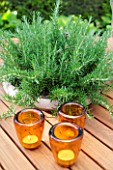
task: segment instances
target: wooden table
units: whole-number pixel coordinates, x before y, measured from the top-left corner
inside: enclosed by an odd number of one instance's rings
[[[84,136],[80,153],[77,161],[72,167],[68,168],[63,168],[56,164],[53,157],[49,143],[48,138],[48,132],[52,124],[55,124],[57,121],[57,119],[53,117],[48,113],[45,113],[46,117],[45,127],[41,146],[38,149],[34,150],[28,150],[23,148],[20,144],[16,135],[16,134],[13,123],[13,117],[8,118],[4,120],[3,118],[0,122],[1,129],[0,127],[0,157],[1,165],[0,170],[2,169],[9,170],[36,170],[34,169],[41,170],[61,170],[65,169],[80,170],[102,170],[100,169],[109,170],[113,170],[113,122],[110,117],[108,111],[104,108],[100,106],[97,106],[91,105],[90,108],[93,108],[92,113],[93,113],[95,117],[91,120],[86,120],[85,130],[84,132]],[[0,114],[7,111],[7,110],[9,106],[11,104],[3,100],[2,96],[1,95],[0,102]],[[113,104],[113,91],[112,91],[107,94],[107,96],[111,104]],[[2,88],[2,86],[0,86],[0,93],[3,94],[4,92]],[[22,108],[18,107],[17,110],[21,109]]]

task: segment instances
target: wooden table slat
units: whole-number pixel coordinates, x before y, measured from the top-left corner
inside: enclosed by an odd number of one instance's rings
[[[109,128],[97,120],[93,118],[92,120],[91,118],[91,120],[87,118],[86,122],[85,129],[98,139],[104,143],[110,148],[113,149],[113,130],[112,132],[111,128]],[[54,124],[58,122],[57,118],[50,118],[48,117],[52,115],[49,115],[49,114],[45,112],[45,114],[48,118],[46,119],[53,124]],[[113,122],[111,122],[112,124],[113,127]]]
[[[29,158],[36,167],[38,164],[39,169],[44,170],[45,170],[46,164],[48,165],[48,169],[50,170],[54,170],[52,169],[57,170],[59,167],[59,170],[67,169],[68,168],[63,168],[58,166],[55,162],[52,154],[50,150],[42,143],[40,147],[34,150],[28,150],[23,148],[20,144],[16,135],[15,130],[13,127],[11,118],[10,117],[8,121],[8,118],[7,121],[2,121],[2,126],[4,126],[5,130],[7,130],[8,133],[18,146],[22,151],[28,158],[28,160]],[[7,170],[9,170],[8,168]]]
[[[108,146],[109,146],[109,148],[113,149],[113,130],[109,129],[108,127],[101,123],[97,120],[95,119],[89,120],[87,119],[85,127],[85,129],[89,132],[94,136],[104,143]]]
[[[8,170],[8,169],[13,170],[17,169],[16,170],[24,169],[24,168],[26,164],[26,169],[29,170],[35,170],[35,169],[30,163],[24,156],[17,148],[14,144],[8,137],[0,127],[0,135],[1,133],[0,140],[0,145],[1,143],[0,152],[0,159],[2,162],[2,167],[3,165],[4,169]],[[14,159],[17,158],[16,160]]]
[[[100,106],[91,105],[89,106],[94,109],[91,111],[95,117],[94,119],[86,121],[84,136],[80,153],[77,162],[70,168],[73,170],[85,170],[83,169],[90,170],[102,170],[100,169],[107,170],[113,170],[113,122],[109,115],[109,113],[107,110]],[[48,135],[49,130],[52,124],[54,124],[58,122],[57,118],[53,117],[52,116],[52,115],[46,112],[44,112],[46,119],[44,131],[42,140],[43,140],[42,144],[41,145],[38,149],[32,151],[30,150],[25,149],[21,146],[19,142],[14,128],[13,121],[13,117],[7,118],[9,119],[4,119],[0,120],[1,126],[4,130],[4,132],[2,129],[2,140],[1,142],[2,144],[4,139],[5,143],[3,144],[4,148],[5,148],[6,144],[11,146],[12,152],[14,149],[14,154],[17,155],[16,152],[19,152],[20,158],[22,157],[21,167],[23,165],[25,170],[25,165],[27,165],[22,163],[24,158],[28,163],[28,167],[30,168],[30,165],[34,170],[34,167],[38,167],[35,169],[41,170],[45,170],[45,167],[50,170],[54,170],[52,169],[58,170],[69,169],[61,167],[55,163],[50,147]],[[8,107],[6,107],[12,105],[8,102],[4,101],[3,97],[1,95],[0,106],[0,114],[7,111]],[[6,166],[4,161],[2,158],[2,164],[5,170],[12,170],[12,167],[8,161],[10,160],[8,160]],[[6,156],[6,161],[8,158],[7,154],[8,155],[10,155],[10,149],[5,149]],[[3,96],[4,92],[2,86],[0,86],[0,92]],[[113,102],[112,98],[108,98],[108,99],[112,105],[113,103]],[[22,107],[17,106],[17,111],[21,109]],[[14,160],[13,156],[11,159]],[[3,152],[3,148],[2,151],[0,152]],[[19,156],[14,156],[17,157]],[[9,169],[8,167],[9,164]]]
[[[91,110],[92,108],[91,112],[94,116],[96,118],[101,122],[113,130],[113,121],[108,111],[102,107],[101,106],[93,105],[94,104],[90,105]]]
[[[108,102],[112,105],[113,105],[113,100],[110,98],[108,98]]]
[[[31,152],[28,150],[27,149],[27,153],[25,151],[23,148],[21,148],[21,146],[18,142],[18,140],[16,134],[14,133],[14,129],[12,128],[13,126],[11,121],[8,120],[13,118],[10,118],[5,121],[2,120],[2,126],[4,125],[5,129],[9,129],[8,130],[10,134],[10,131],[12,131],[13,136],[12,136],[18,144],[19,146],[25,153],[26,154],[28,154],[29,153],[29,158],[30,159],[31,159],[34,164],[35,164],[39,163],[38,164],[41,170],[43,168],[41,167],[40,166],[40,162],[37,162],[37,159],[38,158],[37,155],[36,156],[35,153],[36,151],[34,153],[34,150],[32,154],[32,151],[31,153],[28,152]],[[80,170],[84,170],[84,167],[85,166],[87,170],[88,168],[89,170],[89,166],[90,164],[92,168],[92,166],[95,167],[100,170],[100,167],[87,156],[83,153],[81,151],[78,159],[79,162],[78,162],[74,165],[73,166],[74,169],[77,170],[75,169]],[[43,139],[46,144],[50,147],[48,139],[48,131],[51,126],[51,125],[46,122],[45,134],[43,134]],[[37,149],[37,152],[41,152],[44,151],[44,153],[42,153],[47,155],[48,158],[48,154],[49,156],[48,161],[51,160],[51,154],[49,153],[47,154],[46,152],[46,148],[42,148],[41,150]],[[85,165],[83,166],[82,165],[84,161],[84,157],[86,161],[87,160],[85,163]],[[54,166],[57,164],[53,161],[55,164]],[[62,168],[58,167],[59,169],[59,170]],[[34,154],[35,155],[35,159],[34,156]],[[3,123],[4,121],[4,124]],[[54,168],[55,170],[55,167]]]
[[[102,168],[94,162],[94,161],[81,151],[78,157],[78,159],[76,163],[74,163],[76,164],[71,167],[72,169],[73,170],[102,170]]]
[[[104,167],[109,170],[113,170],[113,151],[110,151],[112,150],[106,147],[108,146],[106,146],[101,142],[97,140],[97,139],[87,132],[85,130],[85,133],[82,146],[83,151],[89,155],[91,157],[102,167]],[[109,134],[105,133],[103,137],[106,138],[107,138]],[[48,118],[51,123],[54,124],[53,122],[55,122],[50,118]],[[109,155],[109,159],[108,157],[106,161],[106,156]],[[104,155],[103,159],[101,159],[102,155]],[[98,138],[100,138],[99,134],[98,133]],[[112,146],[111,142],[110,145]],[[93,118],[92,122],[94,120]],[[96,130],[95,134],[97,132]],[[54,120],[56,121],[55,118]],[[97,130],[99,130],[98,128]],[[107,161],[108,159],[108,163]],[[112,139],[112,136],[111,137]]]
[[[78,160],[72,167],[73,170],[85,170],[83,169],[91,170],[92,167],[97,170],[99,169],[99,170],[102,168],[94,162],[94,161],[81,151],[80,152],[80,153],[78,157]],[[50,147],[50,146],[47,133],[46,132],[48,132],[48,131],[51,126],[50,124],[46,123],[46,125],[45,133],[43,135],[43,139],[48,146]],[[56,124],[56,119],[53,118],[55,121]],[[50,117],[51,121],[54,121],[51,119]]]
[[[0,170],[4,170],[2,167],[1,163],[0,166]]]
[[[7,131],[19,146],[23,151],[25,154],[29,154],[29,159],[31,159],[33,163],[34,164],[36,165],[38,163],[40,169],[42,170],[40,166],[40,162],[37,162],[37,154],[34,159],[35,152],[32,153],[31,151],[30,154],[29,151],[28,149],[27,152],[27,153],[25,152],[26,150],[23,149],[19,143],[18,140],[17,136],[16,136],[14,128],[12,122],[12,118],[7,118],[9,119],[3,120],[1,121],[2,127],[3,125],[6,131],[7,129]],[[87,168],[85,169],[89,169],[89,165],[93,166],[94,167],[95,167],[100,170],[100,167],[94,162],[86,155],[83,153],[81,151],[78,159],[79,162],[78,162],[72,167],[76,170],[76,169],[79,170],[84,170],[84,166]],[[51,126],[49,123],[45,122],[44,134],[43,135],[43,140],[48,146],[49,147],[50,147],[49,142],[48,133]],[[50,153],[46,154],[46,149],[47,148],[42,148],[42,150],[37,149],[37,152],[41,152],[44,151],[43,155],[44,153],[47,155],[49,155],[48,161],[54,158],[53,157],[52,155],[51,157],[51,153]],[[85,162],[85,164],[83,167],[82,165],[84,161],[84,159],[88,161]],[[55,164],[54,166],[58,165],[54,162],[54,161],[53,159],[53,163]],[[12,132],[13,135],[11,135],[11,130]],[[0,106],[3,105],[2,102]],[[59,170],[62,168],[58,167],[59,169]],[[43,157],[42,161],[44,159]],[[46,115],[48,115],[47,113]],[[56,119],[55,120],[56,122]]]
[[[82,145],[82,149],[88,154],[90,154],[90,156],[104,168],[107,170],[113,170],[113,151],[112,151],[104,145],[99,141],[93,137],[93,136],[86,132],[85,133]]]
[[[113,99],[113,91],[109,91],[109,92],[103,94],[105,94],[109,97]]]
[[[34,165],[38,165],[39,169],[44,170],[45,170],[46,164],[48,165],[48,169],[51,170],[57,170],[59,167],[59,170],[67,169],[68,168],[63,168],[58,166],[55,162],[52,154],[50,150],[42,143],[40,147],[38,149],[31,151],[33,150],[28,150],[23,148],[19,142],[14,128],[13,122],[13,118],[11,117],[5,120],[3,118],[1,121],[1,126],[4,127],[4,128],[11,137],[26,156],[32,161]],[[6,106],[3,107],[3,103],[1,101],[0,106],[0,107],[5,108]],[[4,109],[5,110],[8,108]],[[45,129],[47,129],[46,127]],[[44,165],[45,163],[45,167]]]

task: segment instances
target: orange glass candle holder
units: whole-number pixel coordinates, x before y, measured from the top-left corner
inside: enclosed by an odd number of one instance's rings
[[[44,128],[44,124],[45,118],[44,113],[39,110],[35,108],[27,108],[25,109],[24,109],[15,114],[14,119],[14,123],[17,134],[18,137],[21,144],[24,148],[33,149],[38,147],[41,143],[42,136]]]
[[[72,102],[67,102],[69,103],[65,103],[61,105],[58,109],[58,115],[57,113],[58,117],[58,121],[61,122],[70,122],[75,124],[83,128],[84,130],[86,115],[86,111],[83,105],[82,105],[78,103]]]
[[[76,162],[78,155],[80,151],[81,144],[83,136],[83,129],[76,125],[68,122],[61,122],[54,125],[50,128],[49,135],[49,139],[53,155],[56,162],[60,165],[64,167],[68,167],[72,165]]]

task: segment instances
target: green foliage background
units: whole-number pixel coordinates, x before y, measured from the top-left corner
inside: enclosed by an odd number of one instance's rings
[[[96,19],[101,19],[101,16],[106,14],[106,9],[108,10],[107,12],[111,11],[110,10],[109,0],[92,0],[94,1],[88,0],[65,0],[64,5],[64,13],[65,15],[69,14],[73,14],[77,15],[81,14],[82,15],[86,18],[90,15],[94,17]],[[106,3],[106,7],[105,5]]]
[[[56,0],[46,0],[48,1],[42,0],[1,0],[0,3],[0,28],[8,29],[10,28],[13,30],[14,27],[19,24],[19,19],[21,20],[24,15],[28,17],[30,20],[32,11],[36,11],[40,12],[41,16],[45,19],[50,19],[51,14],[54,8],[54,3],[55,5]],[[89,16],[92,16],[95,26],[103,30],[111,24],[111,12],[110,1],[108,0],[92,0],[94,1],[88,0],[61,0],[61,3],[60,14],[68,16],[72,14],[77,15],[75,16],[82,15],[84,19],[85,18],[89,18]],[[2,17],[4,16],[2,15],[7,15],[7,11],[10,10],[10,14],[6,17],[5,21]],[[13,11],[17,11],[17,15],[12,13]],[[11,17],[8,16],[12,15],[11,16]]]

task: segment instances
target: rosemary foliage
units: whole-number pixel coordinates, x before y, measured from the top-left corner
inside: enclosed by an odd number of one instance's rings
[[[65,27],[60,27],[58,23],[58,18],[59,0],[58,0],[54,11],[50,21],[43,21],[39,14],[33,14],[32,23],[29,23],[26,17],[21,26],[17,30],[15,34],[8,32],[3,32],[1,37],[0,42],[2,50],[0,56],[3,59],[4,63],[0,68],[0,82],[10,82],[19,90],[14,99],[12,100],[24,106],[33,106],[39,96],[43,95],[47,95],[52,100],[57,99],[60,105],[61,103],[71,101],[75,101],[80,103],[87,107],[87,99],[90,98],[91,102],[97,104],[105,105],[110,112],[111,116],[113,116],[108,102],[105,98],[101,96],[100,92],[103,91],[113,89],[113,84],[105,83],[112,80],[113,80],[113,53],[106,50],[107,46],[107,39],[111,34],[108,32],[104,32],[104,34],[100,36],[98,35],[93,35],[89,34],[88,30],[90,22],[88,22],[80,17],[78,19],[75,23],[71,17],[67,23]],[[19,42],[15,44],[11,38],[14,37],[18,38]]]

